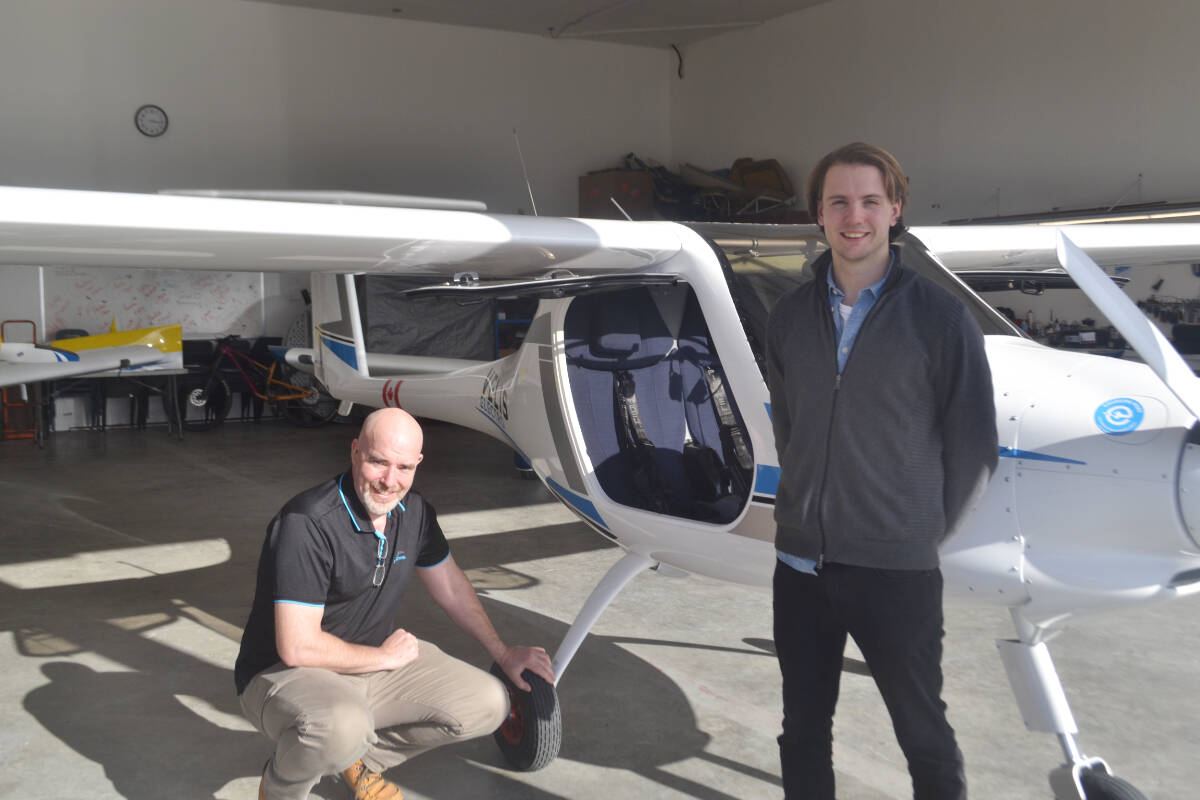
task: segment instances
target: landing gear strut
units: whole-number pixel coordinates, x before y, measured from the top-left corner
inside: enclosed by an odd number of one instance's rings
[[[1078,730],[1062,686],[1043,638],[1046,630],[1029,623],[1014,607],[1012,614],[1019,639],[997,641],[1000,655],[1026,725],[1029,730],[1056,734],[1067,762],[1050,772],[1049,781],[1056,800],[1146,800],[1144,795],[1127,782],[1113,775],[1104,759],[1086,757],[1080,752],[1074,737]]]

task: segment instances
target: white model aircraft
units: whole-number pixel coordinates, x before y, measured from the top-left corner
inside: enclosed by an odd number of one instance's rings
[[[367,207],[204,197],[134,195],[0,188],[0,263],[312,272],[314,349],[288,353],[294,363],[310,366],[347,411],[350,404],[393,406],[481,431],[510,445],[559,499],[626,553],[596,586],[554,657],[559,680],[594,622],[627,581],[647,569],[695,573],[745,584],[768,587],[774,562],[772,509],[779,471],[761,362],[765,313],[782,292],[810,277],[804,268],[825,245],[816,228],[712,225],[698,230],[674,223],[535,218],[468,211]],[[983,328],[995,386],[1002,459],[982,501],[941,552],[949,598],[1010,608],[1016,635],[997,644],[1028,728],[1057,734],[1067,762],[1050,774],[1056,797],[1110,800],[1141,797],[1100,759],[1082,756],[1075,742],[1076,727],[1046,643],[1072,616],[1200,592],[1200,382],[1155,329],[1094,264],[1200,262],[1200,226],[1072,227],[1080,250],[1047,227],[928,228],[906,236],[906,262],[963,299]],[[427,280],[410,294],[460,300],[495,294],[541,298],[520,349],[491,363],[368,352],[356,275],[397,272]],[[945,267],[1042,268],[1059,260],[1148,364],[1043,348],[1020,333]],[[496,735],[502,751],[519,768],[537,769],[555,758],[562,730],[554,688],[542,684],[529,695],[514,692],[513,716]]]
[[[61,340],[51,344],[0,341],[0,387],[55,380],[116,370],[127,371],[150,371],[167,368],[182,369],[182,326],[172,325],[122,331],[113,330],[107,333]]]

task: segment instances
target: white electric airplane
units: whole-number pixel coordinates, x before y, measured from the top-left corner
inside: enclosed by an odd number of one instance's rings
[[[311,368],[343,405],[402,406],[414,414],[464,425],[506,442],[558,498],[626,553],[594,589],[554,657],[559,680],[591,626],[628,580],[647,569],[698,574],[755,586],[769,587],[774,560],[772,511],[778,476],[761,348],[766,312],[780,294],[810,276],[804,268],[825,245],[816,228],[628,222],[493,215],[477,211],[374,207],[262,200],[0,188],[0,263],[311,272],[315,347],[287,355],[294,363]],[[1071,227],[1071,242],[1049,227],[921,228],[906,236],[906,262],[963,299],[983,328],[995,387],[1001,461],[983,499],[941,552],[949,599],[1009,607],[1016,636],[997,645],[1027,727],[1057,735],[1067,760],[1049,778],[1057,798],[1128,800],[1142,795],[1076,746],[1076,726],[1045,644],[1072,616],[1200,592],[1200,382],[1169,344],[1096,265],[1200,262],[1200,225]],[[519,350],[492,363],[370,352],[357,275],[397,272],[420,283],[409,294],[457,302],[490,295],[538,297],[540,301]],[[947,268],[1043,268],[1061,262],[1147,364],[1049,349],[1024,337]],[[514,693],[513,715],[496,737],[512,764],[534,770],[557,755],[562,723],[553,687],[539,684],[532,694]]]

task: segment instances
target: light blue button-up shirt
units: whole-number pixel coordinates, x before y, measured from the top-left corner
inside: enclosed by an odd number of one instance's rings
[[[838,374],[842,373],[857,336],[866,317],[878,300],[882,288],[888,279],[895,256],[895,251],[891,251],[887,270],[881,280],[861,290],[848,317],[844,322],[838,307],[846,295],[834,282],[832,266],[827,273],[829,306],[836,329],[836,350]],[[816,574],[816,561],[806,558],[777,551],[777,556],[779,560],[797,570],[809,574]]]

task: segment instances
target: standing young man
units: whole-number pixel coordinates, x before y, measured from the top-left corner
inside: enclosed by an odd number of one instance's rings
[[[908,182],[893,156],[878,147],[856,142],[824,156],[810,175],[807,200],[831,247],[812,264],[816,279],[780,298],[768,322],[768,374],[774,435],[782,472],[775,511],[778,559],[774,579],[774,634],[783,680],[784,722],[779,740],[784,788],[789,799],[833,800],[832,725],[847,634],[858,644],[889,711],[897,738],[907,759],[916,800],[960,800],[967,795],[962,759],[942,701],[942,582],[937,549],[985,487],[998,458],[992,382],[980,330],[961,301],[903,266],[902,250],[891,242],[903,232],[902,213]]]
[[[508,647],[498,636],[467,577],[455,563],[432,507],[411,488],[422,453],[422,432],[416,420],[398,408],[386,408],[371,413],[351,446],[351,469],[291,499],[270,523],[260,558],[255,596],[235,669],[235,682],[245,716],[276,745],[259,787],[259,800],[304,800],[322,776],[340,772],[358,800],[401,800],[402,792],[380,773],[431,747],[492,733],[508,713],[508,693],[499,680],[397,627],[396,616],[405,587],[415,572],[434,599],[460,628],[475,637],[518,688],[530,689],[522,674],[526,669],[553,683],[551,660],[542,648]]]

